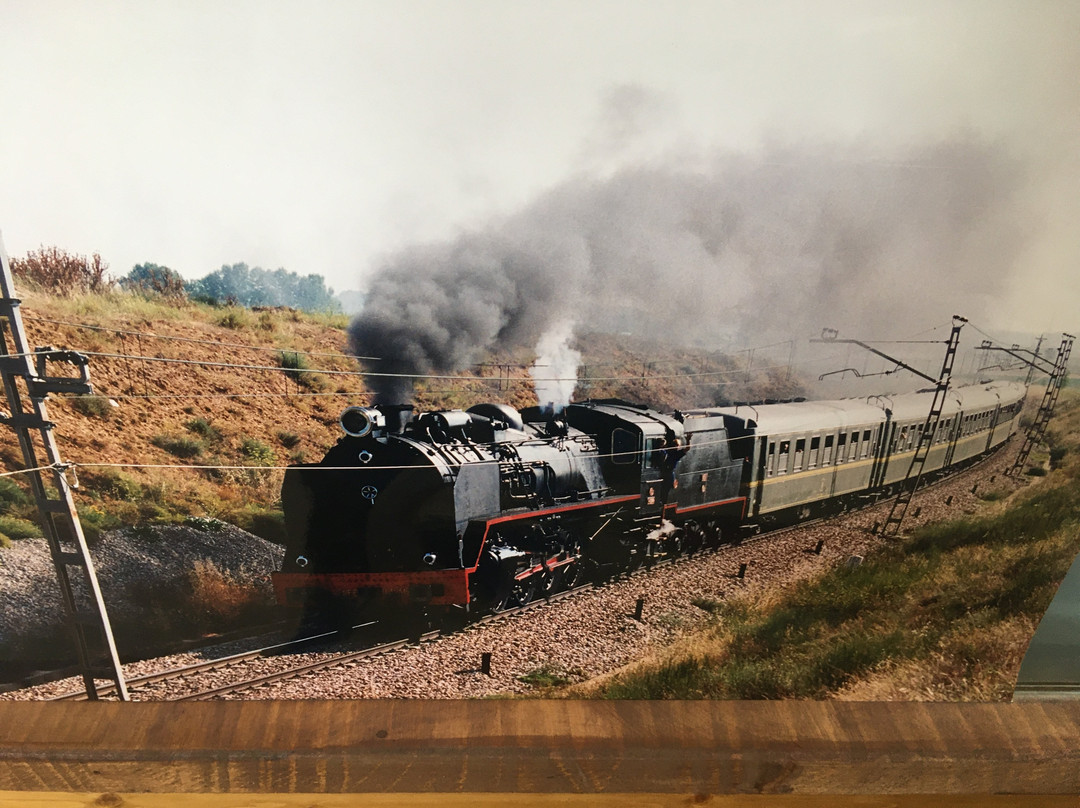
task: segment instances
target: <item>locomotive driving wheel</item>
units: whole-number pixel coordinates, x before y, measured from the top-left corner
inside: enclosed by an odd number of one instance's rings
[[[683,526],[683,534],[682,549],[686,554],[691,555],[702,549],[705,543],[705,531],[696,521],[690,520]]]
[[[704,546],[711,549],[715,549],[719,547],[723,540],[722,532],[720,527],[716,521],[710,520],[702,527]]]
[[[491,611],[497,612],[528,605],[535,597],[540,587],[540,575],[533,574],[514,582],[506,594],[492,603]]]
[[[685,542],[685,534],[683,528],[678,528],[669,534],[663,543],[664,551],[668,556],[673,558],[679,556],[684,552]]]

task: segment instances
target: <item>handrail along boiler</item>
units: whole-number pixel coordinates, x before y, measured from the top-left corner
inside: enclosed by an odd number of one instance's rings
[[[573,403],[557,414],[535,407],[520,411],[498,403],[413,416],[410,407],[347,408],[340,420],[345,434],[319,463],[289,466],[281,489],[287,536],[285,562],[272,579],[280,604],[371,612],[400,609],[505,608],[572,585],[584,575],[601,575],[635,567],[650,558],[680,553],[733,538],[750,525],[791,522],[894,491],[901,482],[919,439],[933,392],[924,391],[891,397],[713,408],[670,414],[615,399]],[[1011,383],[984,383],[950,390],[925,466],[925,473],[946,473],[996,448],[1016,430],[1025,387]]]

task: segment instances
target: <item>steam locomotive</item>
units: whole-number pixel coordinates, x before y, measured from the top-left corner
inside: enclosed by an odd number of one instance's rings
[[[287,538],[285,561],[273,580],[278,602],[290,606],[384,614],[409,610],[504,609],[571,586],[584,577],[611,575],[659,558],[718,544],[768,524],[792,522],[888,494],[905,478],[930,410],[932,390],[886,398],[744,405],[667,414],[613,398],[571,404],[558,413],[536,407],[520,411],[492,402],[468,409],[413,414],[410,407],[349,407],[339,419],[345,434],[319,463],[294,465],[286,471],[282,492]],[[923,474],[945,474],[996,448],[1016,430],[1025,389],[1015,383],[988,383],[951,389],[930,444]]]

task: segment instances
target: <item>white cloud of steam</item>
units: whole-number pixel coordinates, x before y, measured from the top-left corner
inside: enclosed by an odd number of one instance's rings
[[[574,334],[573,323],[563,320],[544,333],[536,347],[537,358],[530,370],[538,400],[541,406],[552,405],[555,412],[559,412],[569,404],[577,382],[577,373],[582,357],[580,352],[572,348],[569,343]]]

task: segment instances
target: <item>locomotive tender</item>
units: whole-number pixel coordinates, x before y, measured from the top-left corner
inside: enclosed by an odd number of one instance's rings
[[[348,408],[340,418],[345,434],[319,463],[290,466],[281,491],[287,534],[285,561],[273,578],[278,601],[286,605],[391,612],[404,609],[505,608],[573,585],[580,577],[633,568],[648,560],[734,539],[747,527],[795,521],[889,493],[905,478],[929,412],[932,391],[890,397],[711,408],[670,415],[615,399],[572,403],[557,415],[535,407],[520,412],[503,404],[482,404],[465,411],[429,412],[413,418],[409,407]],[[950,389],[924,467],[924,474],[945,473],[996,448],[1016,430],[1025,389],[1016,383],[987,383]]]

